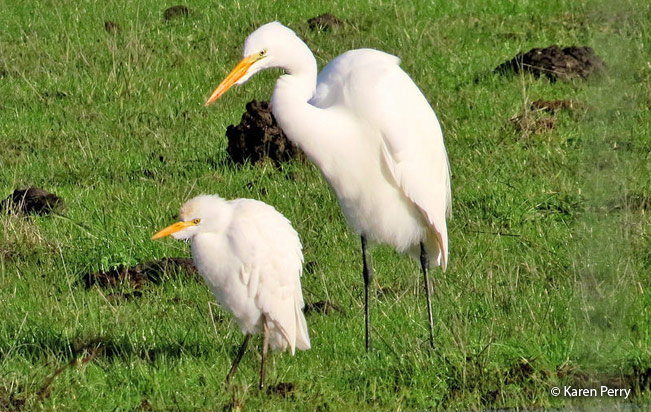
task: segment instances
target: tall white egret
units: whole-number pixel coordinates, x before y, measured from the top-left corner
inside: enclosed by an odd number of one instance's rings
[[[303,259],[299,237],[287,219],[272,207],[262,202],[250,199],[225,200],[215,195],[200,195],[186,202],[181,208],[180,221],[156,233],[151,239],[156,239],[171,235],[177,239],[190,239],[193,259],[197,268],[221,305],[232,313],[245,337],[226,379],[228,384],[245,352],[251,334],[263,331],[262,356],[259,387],[263,388],[264,376],[264,365],[268,347],[282,351],[289,348],[293,356],[296,348],[303,350],[311,348],[307,326],[302,310],[304,304],[300,281]]]
[[[361,237],[365,299],[366,350],[369,350],[369,286],[373,273],[367,258],[367,240],[392,245],[398,250],[420,258],[426,294],[430,337],[430,343],[433,347],[433,325],[428,278],[429,256],[445,271],[448,258],[448,241],[446,218],[451,212],[451,196],[449,164],[438,119],[421,91],[399,65],[399,58],[377,50],[363,49],[349,51],[332,60],[317,77],[317,62],[307,46],[293,31],[277,22],[262,25],[246,39],[242,60],[218,86],[206,103],[210,105],[233,85],[245,83],[254,73],[266,68],[279,67],[286,71],[278,80],[271,100],[272,112],[289,139],[296,143],[318,167],[335,192],[347,221]]]

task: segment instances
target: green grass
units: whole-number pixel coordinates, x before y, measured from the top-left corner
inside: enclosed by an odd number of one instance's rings
[[[0,197],[28,184],[44,188],[64,198],[66,218],[0,215],[0,409],[53,410],[166,410],[398,410],[557,407],[574,405],[577,400],[549,395],[551,386],[596,384],[634,386],[633,404],[650,404],[648,373],[651,367],[651,264],[649,217],[639,201],[650,197],[651,75],[651,8],[644,0],[621,3],[560,1],[485,2],[477,0],[400,4],[378,1],[300,1],[290,7],[272,2],[190,2],[191,17],[165,22],[161,16],[167,4],[154,1],[58,2],[10,2],[3,4],[0,24]],[[206,110],[202,102],[239,59],[244,38],[258,25],[274,19],[284,22],[306,40],[321,65],[347,49],[372,46],[400,56],[404,67],[423,90],[442,121],[453,174],[453,219],[449,221],[451,249],[448,272],[433,271],[436,352],[428,351],[424,297],[417,263],[382,246],[372,248],[376,296],[372,301],[373,351],[363,351],[363,288],[359,239],[347,228],[335,198],[313,164],[292,163],[276,167],[235,166],[226,158],[225,126],[238,122],[247,100],[269,98],[277,72],[260,74]],[[181,274],[167,274],[162,284],[145,286],[142,297],[126,299],[110,293],[129,292],[131,287],[86,290],[79,281],[83,273],[168,256],[189,256],[189,246],[177,241],[150,242],[152,233],[173,221],[181,203],[200,192],[259,199],[274,206],[292,221],[303,242],[306,262],[312,262],[302,281],[307,303],[329,299],[343,310],[307,316],[313,348],[294,356],[273,354],[267,373],[269,383],[290,382],[296,387],[287,397],[256,390],[259,354],[247,353],[229,391],[222,382],[242,337],[227,313],[208,305],[214,298],[203,284]],[[552,44],[592,46],[609,64],[606,74],[593,80],[553,84],[530,76],[496,77],[490,70],[517,52]],[[536,99],[575,99],[585,108],[557,115],[557,127],[549,133],[518,133],[509,120]],[[330,32],[310,32],[306,19],[327,11],[336,14],[346,25]],[[93,354],[93,359],[63,369],[40,396],[39,392],[56,369]],[[122,27],[116,36],[104,32],[104,20],[113,20]],[[599,398],[588,401],[602,404],[618,400]]]

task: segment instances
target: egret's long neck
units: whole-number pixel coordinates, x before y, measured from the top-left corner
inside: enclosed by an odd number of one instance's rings
[[[324,111],[308,103],[315,93],[317,81],[317,66],[315,58],[305,43],[296,38],[296,42],[287,47],[292,50],[291,57],[287,59],[287,63],[282,66],[286,73],[277,80],[271,101],[272,111],[279,124],[287,136],[296,144],[314,161],[318,164],[320,163],[320,155],[325,144],[323,132],[329,129]]]
[[[279,78],[274,91],[273,99],[279,99],[279,103],[286,100],[300,100],[307,102],[314,94],[316,88],[317,74],[317,63],[312,53],[306,44],[296,37],[292,39],[292,43],[287,45],[287,49],[292,51],[284,60],[287,62],[281,66],[287,73]]]

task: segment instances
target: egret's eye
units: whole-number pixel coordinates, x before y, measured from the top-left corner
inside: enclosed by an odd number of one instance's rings
[[[259,52],[259,57],[264,57],[266,54],[266,49],[264,49]]]
[[[200,223],[201,219],[197,218],[195,219],[194,220],[193,218],[192,223],[196,225]]]

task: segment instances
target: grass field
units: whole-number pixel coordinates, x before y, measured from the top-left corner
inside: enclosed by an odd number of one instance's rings
[[[379,0],[274,2],[190,1],[190,16],[165,22],[162,11],[172,5],[153,1],[7,1],[0,8],[0,197],[32,184],[58,194],[66,203],[62,216],[0,215],[0,410],[399,410],[557,407],[617,402],[648,407],[651,401],[651,248],[649,228],[651,119],[651,5],[645,1],[448,1],[388,2]],[[452,169],[453,217],[450,221],[450,263],[446,273],[433,269],[436,352],[429,351],[422,281],[417,263],[381,245],[371,249],[375,276],[372,304],[373,351],[363,351],[363,291],[359,238],[347,228],[336,200],[315,165],[297,162],[276,166],[233,165],[226,156],[225,128],[239,122],[246,101],[269,99],[278,71],[262,73],[206,110],[202,103],[239,59],[244,38],[258,26],[276,18],[296,31],[309,45],[321,65],[350,48],[373,47],[398,55],[441,119]],[[273,205],[292,221],[302,239],[307,269],[302,281],[307,304],[328,300],[341,310],[307,313],[313,349],[293,356],[273,354],[267,370],[268,384],[292,383],[291,391],[257,391],[258,353],[249,351],[229,390],[222,383],[243,336],[227,313],[209,305],[214,299],[203,283],[183,273],[166,273],[161,284],[147,284],[137,296],[128,282],[115,288],[83,287],[82,274],[164,257],[190,256],[189,246],[181,242],[149,240],[153,232],[175,221],[181,203],[200,192],[258,199]],[[606,73],[589,81],[551,82],[531,76],[495,76],[491,69],[521,51],[553,44],[591,46],[608,64]],[[583,107],[557,113],[553,131],[517,129],[510,120],[538,99],[573,99]],[[553,397],[551,387],[623,387],[633,389],[629,399]],[[345,24],[328,32],[310,31],[306,19],[324,12],[335,13]],[[122,27],[116,35],[104,31],[104,20],[112,20]]]

